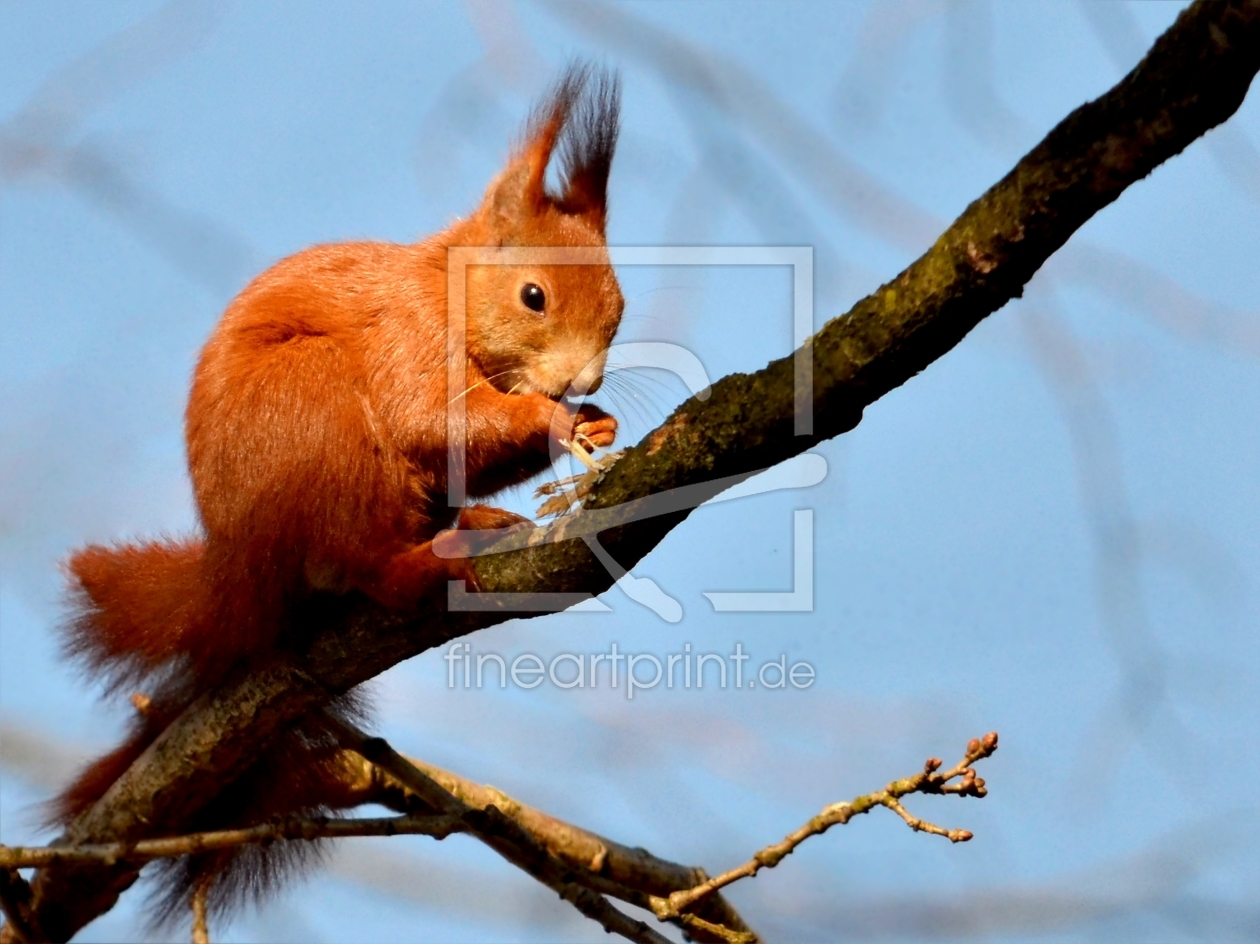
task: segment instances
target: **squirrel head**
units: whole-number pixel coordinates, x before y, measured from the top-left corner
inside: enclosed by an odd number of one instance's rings
[[[530,119],[522,143],[515,148],[505,170],[492,182],[464,234],[482,246],[544,250],[539,265],[471,265],[467,271],[467,343],[470,357],[495,387],[506,392],[539,393],[557,400],[570,392],[580,395],[594,392],[601,385],[606,354],[621,319],[624,303],[606,248],[607,184],[618,132],[620,88],[615,73],[583,66],[570,67]],[[552,192],[545,179],[553,157],[558,159],[559,188]],[[564,248],[579,248],[580,264],[548,261],[565,257]]]

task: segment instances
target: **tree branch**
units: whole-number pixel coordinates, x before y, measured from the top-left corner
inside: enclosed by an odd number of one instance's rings
[[[631,918],[613,906],[601,892],[618,893],[612,882],[597,880],[591,872],[582,883],[575,881],[575,871],[493,804],[478,808],[466,803],[398,753],[383,739],[369,737],[342,720],[329,716],[326,722],[342,746],[359,754],[366,760],[387,772],[442,816],[458,819],[464,828],[506,859],[554,891],[585,915],[599,923],[608,933],[616,933],[630,940],[647,944],[669,944],[668,940],[641,921]]]
[[[701,501],[742,479],[856,426],[869,405],[951,350],[978,322],[1017,295],[1040,266],[1094,213],[1238,109],[1260,64],[1260,0],[1198,1],[1182,13],[1137,67],[1107,94],[1075,110],[1001,180],[964,212],[920,259],[845,315],[828,323],[806,346],[812,358],[814,432],[795,436],[794,358],[782,358],[756,373],[731,375],[715,383],[708,401],[689,400],[609,472],[578,515],[535,533],[529,547],[485,558],[476,568],[484,590],[501,592],[604,591],[613,580],[582,541],[564,540],[578,529],[597,528],[604,546],[626,567],[642,558]],[[66,842],[132,841],[171,830],[242,772],[281,726],[403,660],[464,633],[519,615],[511,612],[465,613],[426,612],[405,619],[356,597],[326,600],[310,616],[309,649],[294,660],[237,677],[191,706],[93,808],[66,830]],[[110,906],[137,875],[131,867],[85,865],[37,874],[32,909],[49,938],[63,940]],[[687,489],[685,505],[678,507],[678,489]],[[13,939],[7,926],[0,934],[0,944]]]
[[[135,843],[109,843],[68,846],[22,847],[0,846],[0,868],[39,868],[87,862],[97,862],[108,865],[121,861],[141,863],[157,858],[171,858],[237,847],[248,844],[262,844],[287,840],[307,841],[330,838],[408,835],[426,835],[441,839],[463,828],[458,818],[447,815],[404,815],[391,817],[340,819],[336,818],[292,816],[266,822],[252,827],[204,832],[139,841]]]
[[[12,940],[22,944],[42,939],[42,933],[31,911],[32,890],[29,885],[13,867],[0,867],[0,910],[6,918],[6,924],[2,930]]]
[[[631,848],[522,804],[494,787],[484,786],[414,758],[405,758],[407,762],[468,807],[482,811],[492,807],[512,821],[571,872],[572,881],[651,911],[651,899],[696,887],[709,880],[703,869],[684,866],[658,858],[642,848]],[[415,814],[434,809],[425,799],[388,771],[361,757],[357,772],[352,761],[341,765],[348,772],[355,772],[356,779],[348,793],[361,803],[376,803],[403,813]],[[716,894],[700,899],[691,911],[703,924],[744,935],[746,940],[756,940],[756,936],[738,913],[721,895]],[[693,939],[701,942],[727,940],[718,930],[690,929]]]

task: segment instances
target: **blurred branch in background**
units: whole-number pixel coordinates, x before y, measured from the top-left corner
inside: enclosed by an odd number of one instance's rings
[[[481,155],[497,152],[516,130],[518,115],[503,99],[514,96],[526,101],[548,78],[552,68],[528,41],[511,4],[465,0],[463,7],[485,49],[481,59],[453,74],[438,94],[435,106],[431,108],[417,130],[414,157],[417,182],[426,196],[435,201],[448,197],[447,187],[468,152]]]
[[[878,131],[887,115],[890,95],[903,65],[905,48],[912,33],[940,14],[943,0],[889,0],[872,5],[864,18],[859,37],[832,90],[831,122],[844,131],[861,135],[872,135]]]
[[[958,123],[979,142],[1005,157],[1016,155],[1030,142],[1036,140],[1036,130],[1020,118],[997,93],[995,79],[993,6],[986,0],[947,0],[945,7],[945,39],[942,62],[942,90],[948,109]]]
[[[868,173],[746,66],[720,53],[696,46],[629,12],[632,8],[604,3],[570,4],[540,0],[545,9],[603,46],[654,71],[666,88],[691,107],[680,110],[701,142],[711,126],[722,126],[725,151],[701,148],[706,170],[721,176],[729,163],[737,167],[763,160],[750,143],[781,162],[782,168],[761,164],[775,179],[775,189],[788,189],[790,179],[869,234],[916,253],[922,251],[941,230],[941,221],[901,198]],[[746,195],[730,193],[730,200],[749,199]]]
[[[789,179],[816,197],[839,218],[900,249],[919,252],[940,232],[946,222],[916,206],[860,167],[834,138],[817,128],[748,68],[673,36],[627,12],[627,7],[601,3],[568,4],[539,0],[544,7],[602,44],[656,72],[669,88],[684,90],[702,103],[712,118],[747,135],[749,141],[730,133],[725,139],[727,151],[742,155],[754,146],[772,153],[780,164],[767,167],[787,187]],[[1157,324],[1231,347],[1240,336],[1260,343],[1255,313],[1230,312],[1205,300],[1139,262],[1113,249],[1074,239],[1049,261],[1037,281],[1059,277],[1106,295],[1152,317]],[[966,79],[942,79],[942,84],[984,90],[973,94],[951,94],[945,98],[960,125],[973,134],[980,123],[1001,122],[1000,138],[1030,144],[1033,131],[1023,123],[1006,124],[1011,111],[1004,106],[979,116],[980,102],[1000,102],[985,55],[958,64],[952,57],[961,55],[960,24],[988,22],[989,5],[961,0],[948,8],[966,11],[955,13],[944,73],[962,72]],[[945,12],[944,3],[905,2],[874,5],[868,20],[875,32],[904,40],[910,26],[918,26],[931,12]],[[896,72],[863,72],[862,92],[882,102],[881,82],[895,82]],[[1211,131],[1206,140],[1211,141],[1234,125],[1226,124]],[[723,155],[706,154],[703,170]]]
[[[224,225],[206,216],[177,208],[132,175],[106,145],[84,129],[96,112],[206,44],[223,18],[227,5],[219,0],[174,0],[57,71],[33,94],[25,106],[0,127],[0,183],[11,186],[42,181],[63,185],[116,218],[124,227],[196,283],[218,295],[227,296],[236,291],[256,267],[257,255],[251,247]]]
[[[1197,765],[1193,740],[1170,708],[1167,657],[1154,636],[1140,584],[1143,555],[1138,527],[1126,489],[1115,427],[1107,404],[1073,333],[1057,310],[1051,289],[1046,284],[1026,298],[1020,323],[1030,351],[1062,413],[1070,437],[1080,499],[1094,551],[1095,592],[1101,621],[1122,676],[1113,716],[1100,718],[1094,736],[1080,746],[1077,757],[1090,768],[1077,779],[1105,785],[1111,782],[1124,756],[1113,748],[1126,731],[1150,751],[1179,786],[1192,787],[1186,768]]]
[[[54,187],[80,198],[213,300],[227,300],[260,266],[260,253],[231,227],[209,214],[180,207],[137,169],[131,142],[97,126],[108,126],[101,116],[112,105],[205,48],[229,12],[226,0],[172,0],[56,69],[0,127],[0,187],[12,190]],[[27,598],[39,596],[29,575],[50,573],[53,555],[61,556],[65,531],[91,532],[112,515],[124,518],[151,493],[153,469],[143,467],[140,478],[108,475],[141,455],[154,429],[180,409],[156,385],[120,383],[118,364],[93,349],[91,333],[105,304],[56,314],[66,337],[89,338],[84,350],[68,362],[59,362],[18,391],[29,407],[8,412],[1,422],[7,447],[0,458],[0,514],[6,539],[0,549],[10,587]],[[152,353],[162,366],[179,362],[180,352],[163,343],[189,325],[192,303],[149,319],[132,310],[117,311],[118,321],[101,332],[136,331],[151,348],[129,349],[126,361]],[[90,464],[98,473],[95,480],[77,482],[79,492],[65,486],[66,470]],[[99,490],[112,488],[108,502],[98,500]]]

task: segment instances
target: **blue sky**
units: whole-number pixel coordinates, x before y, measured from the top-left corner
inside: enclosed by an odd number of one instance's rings
[[[668,624],[615,589],[603,597],[610,609],[500,625],[470,638],[475,653],[526,654],[710,651],[811,663],[818,678],[808,690],[672,690],[450,689],[440,652],[424,654],[373,682],[380,729],[400,748],[632,845],[715,871],[733,866],[834,801],[876,788],[992,728],[1003,734],[985,801],[918,800],[915,813],[977,834],[963,847],[912,834],[892,816],[873,815],[809,843],[778,868],[730,892],[752,925],[780,939],[987,937],[993,940],[1218,940],[1255,934],[1260,885],[1256,805],[1258,692],[1260,401],[1260,109],[1254,92],[1233,121],[1161,168],[1085,226],[1015,302],[919,377],[869,409],[859,429],[816,450],[828,467],[822,483],[701,508],[635,569],[683,605],[683,620]],[[180,436],[187,382],[199,348],[227,302],[255,272],[311,244],[346,239],[417,240],[475,205],[534,97],[572,56],[593,57],[623,71],[624,131],[611,182],[610,243],[813,246],[819,324],[893,276],[1069,110],[1106,90],[1176,16],[1180,3],[1105,4],[884,2],[879,4],[239,3],[5,3],[0,37],[0,631],[0,839],[33,841],[31,806],[47,795],[63,761],[107,746],[126,718],[55,658],[60,558],[83,542],[186,531],[195,525]],[[216,940],[595,940],[604,934],[470,840],[348,842],[324,871],[215,934]],[[790,281],[784,269],[624,269],[627,311],[621,338],[685,344],[714,376],[756,368],[791,349]],[[790,589],[793,510],[814,512],[814,610],[802,613],[714,613],[703,591]],[[684,397],[676,379],[645,371],[634,387],[602,399],[634,442]],[[134,891],[80,938],[107,941],[141,934],[143,896]],[[16,759],[14,731],[38,738],[48,764]],[[528,512],[535,503],[519,489],[504,504]]]

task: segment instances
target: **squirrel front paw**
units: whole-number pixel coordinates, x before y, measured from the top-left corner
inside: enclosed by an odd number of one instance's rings
[[[607,448],[614,442],[618,425],[616,418],[595,406],[586,404],[576,414],[573,430],[574,439],[590,452],[597,448]]]
[[[593,404],[584,404],[575,411],[563,402],[547,400],[537,406],[540,421],[545,422],[554,455],[563,453],[563,448],[555,449],[563,441],[574,441],[582,445],[588,452],[609,446],[614,442],[618,425],[617,419]]]

